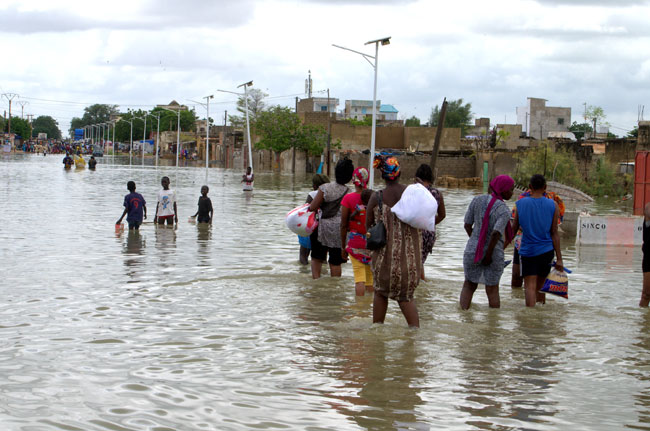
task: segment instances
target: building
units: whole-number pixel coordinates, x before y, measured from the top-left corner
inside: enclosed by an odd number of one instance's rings
[[[528,97],[526,106],[516,108],[517,118],[517,123],[522,125],[523,132],[526,136],[538,139],[547,139],[549,132],[568,132],[571,124],[571,107],[556,107],[546,106],[546,99]]]
[[[345,102],[344,119],[350,119],[352,118],[361,121],[368,115],[372,115],[373,107],[373,100],[346,100]],[[381,107],[381,101],[377,99],[377,105],[375,106]],[[380,112],[377,112],[378,117]]]
[[[337,109],[339,104],[339,98],[315,97],[310,97],[308,98],[302,99],[298,102],[297,111],[298,113],[309,112],[328,112],[335,113]],[[329,111],[328,108],[328,101],[329,103]]]
[[[380,108],[379,114],[381,119],[388,121],[397,121],[397,116],[399,111],[392,105],[388,104],[384,104],[386,105],[381,105]]]
[[[173,99],[169,104],[165,105],[156,105],[156,107],[161,108],[167,109],[175,111],[180,110],[185,111],[189,108],[185,105],[181,105]]]

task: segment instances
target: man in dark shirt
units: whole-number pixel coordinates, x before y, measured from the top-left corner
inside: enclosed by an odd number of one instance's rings
[[[129,181],[127,184],[127,189],[131,192],[125,196],[123,204],[125,208],[123,214],[116,223],[117,225],[121,224],[123,218],[127,214],[127,221],[129,225],[129,230],[133,229],[137,230],[142,223],[143,219],[146,219],[146,203],[142,195],[135,192],[136,188],[135,182]]]

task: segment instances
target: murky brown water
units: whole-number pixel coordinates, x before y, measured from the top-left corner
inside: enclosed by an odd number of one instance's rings
[[[206,176],[203,168],[130,168],[103,158],[95,171],[63,171],[60,156],[19,155],[0,158],[0,196],[4,204],[0,238],[0,430],[160,430],[328,429],[577,430],[650,429],[650,312],[636,308],[641,288],[640,249],[575,247],[572,240],[564,240],[565,265],[575,270],[570,282],[570,300],[550,298],[546,306],[525,310],[522,291],[511,291],[507,273],[502,280],[502,309],[489,311],[484,293],[478,291],[470,312],[460,312],[457,302],[463,278],[462,255],[466,239],[461,219],[474,191],[445,190],[448,217],[440,227],[440,237],[425,267],[429,279],[416,290],[422,329],[408,330],[396,304],[390,304],[386,325],[372,326],[370,297],[355,300],[351,267],[345,266],[343,279],[311,280],[307,269],[297,264],[298,241],[284,226],[284,213],[305,200],[310,180],[257,172],[254,195],[241,193],[240,172],[211,169],[209,182],[216,222],[208,229],[188,223]],[[145,224],[138,235],[115,236],[113,225],[121,213],[126,180],[134,179],[153,213],[161,175],[169,175],[179,197],[180,225],[176,231]]]

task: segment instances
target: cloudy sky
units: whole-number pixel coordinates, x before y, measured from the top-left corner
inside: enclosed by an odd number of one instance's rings
[[[0,28],[4,57],[0,73],[0,93],[16,93],[26,102],[25,113],[55,116],[65,134],[71,117],[83,115],[83,107],[95,103],[117,104],[122,109],[154,106],[174,100],[187,104],[214,93],[210,114],[219,124],[225,110],[233,113],[236,96],[215,91],[221,89],[236,91],[237,85],[250,80],[269,95],[267,103],[293,106],[296,96],[304,97],[305,78],[311,69],[315,92],[327,90],[343,104],[346,99],[372,99],[373,68],[359,55],[332,47],[336,44],[360,51],[375,53],[365,42],[391,35],[391,43],[379,49],[378,99],[395,106],[403,119],[414,115],[426,122],[433,106],[441,103],[444,97],[471,102],[475,117],[488,117],[494,122],[516,123],[515,107],[525,105],[527,96],[546,98],[548,105],[572,107],[572,120],[581,121],[585,103],[603,107],[612,132],[622,135],[634,127],[639,116],[639,106],[647,105],[646,120],[650,118],[650,0],[458,0],[449,2],[393,0],[114,0],[107,2],[68,0],[0,1]],[[20,106],[14,105],[12,111],[20,116]],[[205,116],[203,108],[197,105],[197,114]]]

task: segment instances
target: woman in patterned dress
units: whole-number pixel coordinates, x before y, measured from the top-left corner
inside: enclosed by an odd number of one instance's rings
[[[407,322],[410,327],[419,327],[419,317],[417,308],[413,297],[415,289],[419,283],[422,271],[421,248],[421,231],[401,221],[391,212],[391,208],[399,201],[406,186],[399,183],[400,167],[398,160],[394,157],[376,156],[374,162],[374,167],[379,169],[386,184],[385,189],[374,194],[369,201],[366,217],[366,229],[374,225],[376,220],[382,220],[386,229],[386,245],[380,249],[372,252],[371,257],[371,266],[373,271],[374,287],[373,312],[373,323],[384,323],[388,305],[388,299],[396,300]],[[381,200],[381,212],[378,204]]]
[[[479,283],[484,284],[490,308],[500,308],[499,287],[499,282],[504,270],[504,249],[514,237],[510,220],[510,211],[504,201],[511,199],[514,188],[514,180],[506,175],[501,175],[494,178],[490,183],[489,194],[475,197],[470,204],[466,213],[464,221],[464,226],[469,238],[465,250],[463,260],[465,279],[460,298],[460,305],[462,309],[469,309],[473,295]]]

